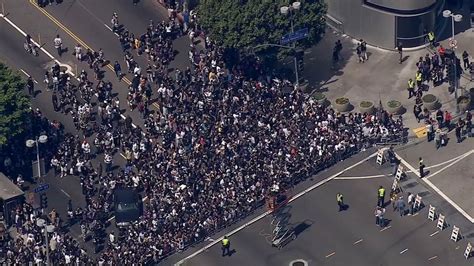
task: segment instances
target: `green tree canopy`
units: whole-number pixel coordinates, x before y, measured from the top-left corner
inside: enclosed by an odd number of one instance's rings
[[[28,125],[30,102],[29,98],[24,94],[23,89],[25,85],[20,76],[12,71],[7,66],[0,62],[0,146],[5,145],[12,138],[25,131]]]
[[[298,42],[298,45],[302,47],[308,47],[318,42],[325,30],[325,22],[326,4],[321,0],[300,0],[302,6],[293,16],[289,15],[285,16],[280,13],[280,7],[290,5],[296,1],[288,0],[201,0],[198,9],[198,14],[199,22],[212,39],[216,41],[221,45],[227,48],[251,48],[258,45],[271,43],[275,44],[279,44],[282,36],[291,31],[291,19],[293,18],[295,31],[304,28],[309,28],[309,36],[305,39]]]

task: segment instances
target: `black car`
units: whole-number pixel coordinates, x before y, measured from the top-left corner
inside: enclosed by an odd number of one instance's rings
[[[119,188],[114,190],[114,201],[115,219],[117,226],[121,227],[124,226],[128,226],[130,223],[138,220],[141,214],[142,205],[139,194],[135,190],[131,188]]]

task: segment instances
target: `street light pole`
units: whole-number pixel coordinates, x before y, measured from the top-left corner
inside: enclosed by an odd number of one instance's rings
[[[458,14],[453,14],[451,10],[444,10],[442,15],[446,18],[451,18],[451,23],[452,35],[451,42],[453,43],[452,47],[454,59],[453,60],[454,80],[453,79],[454,85],[453,83],[456,105],[456,113],[460,112],[458,100],[458,87],[459,83],[457,75],[457,58],[455,52],[455,38],[454,40],[455,34],[455,22],[459,22],[462,21],[462,15]]]
[[[26,142],[26,146],[32,149],[33,145],[36,145],[36,152],[37,164],[38,178],[41,178],[41,168],[40,161],[39,144],[42,143],[46,143],[48,139],[49,138],[45,135],[40,135],[33,140],[33,139],[28,139]]]
[[[288,6],[284,6],[280,8],[280,12],[284,15],[288,15],[289,13],[290,18],[291,34],[294,34],[294,23],[293,23],[295,12],[299,10],[301,6],[301,2],[297,1]],[[294,58],[295,77],[296,79],[295,85],[298,89],[299,85],[299,77],[297,60],[296,49],[296,42],[293,42],[292,47],[295,53]]]

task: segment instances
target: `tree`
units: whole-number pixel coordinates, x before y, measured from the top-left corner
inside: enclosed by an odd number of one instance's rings
[[[23,91],[25,84],[19,75],[15,73],[2,63],[0,63],[0,146],[7,144],[9,140],[25,131],[29,123],[28,124],[30,109],[30,101]]]
[[[289,0],[201,0],[198,9],[198,14],[199,22],[209,36],[218,43],[226,48],[251,48],[263,44],[279,44],[282,36],[291,32],[291,19],[294,19],[294,30],[305,28],[309,28],[309,36],[298,42],[299,46],[307,48],[313,45],[319,41],[325,30],[325,22],[326,4],[321,0],[301,0],[301,9],[293,16],[285,16],[280,13],[280,7],[289,5],[295,1]],[[261,50],[266,48],[256,49]]]

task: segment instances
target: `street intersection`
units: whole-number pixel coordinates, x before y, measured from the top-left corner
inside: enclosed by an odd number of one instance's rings
[[[291,216],[290,223],[298,230],[296,239],[280,250],[271,247],[268,242],[272,230],[271,215],[264,215],[265,209],[243,221],[222,231],[207,241],[169,258],[163,265],[169,265],[181,262],[186,265],[288,265],[291,260],[304,259],[311,265],[472,265],[472,260],[467,260],[462,256],[467,242],[474,242],[474,201],[472,195],[474,188],[474,145],[472,137],[457,145],[452,134],[451,141],[437,152],[433,143],[419,142],[403,147],[397,147],[396,151],[407,170],[402,185],[405,194],[409,192],[422,195],[425,207],[414,216],[401,217],[388,206],[386,217],[389,222],[385,228],[376,227],[373,213],[376,202],[376,192],[379,185],[390,188],[393,178],[388,175],[392,168],[386,163],[382,166],[375,164],[374,149],[348,159],[300,184],[293,192],[294,200],[286,207]],[[121,22],[133,32],[141,33],[152,18],[156,22],[166,18],[166,12],[152,1],[145,1],[130,13],[129,1],[102,0],[98,1],[86,0],[67,3],[43,10],[35,6],[34,1],[6,3],[7,18],[23,31],[28,33],[56,58],[52,59],[43,52],[37,57],[28,56],[22,48],[24,36],[4,20],[0,19],[0,59],[25,75],[31,75],[36,81],[40,90],[43,72],[50,67],[55,59],[70,66],[73,73],[87,68],[87,64],[77,62],[69,51],[59,59],[54,52],[52,40],[59,33],[70,52],[77,43],[95,50],[103,47],[107,60],[122,62],[122,53],[117,39],[107,26],[113,12],[119,12]],[[68,199],[73,199],[76,205],[84,205],[78,179],[71,176],[62,179],[49,175],[46,179],[51,185],[48,191],[49,205],[65,216]],[[33,102],[33,107],[40,107],[49,118],[61,121],[69,132],[75,131],[72,121],[53,111],[50,93],[43,90]],[[171,67],[183,69],[188,65],[187,52],[189,40],[186,35],[173,42],[178,54]],[[436,206],[437,210],[447,216],[448,227],[443,230],[436,229],[436,223],[427,219],[428,205]],[[126,103],[127,77],[121,82],[114,78],[112,69],[106,69],[108,78],[113,82],[114,90],[122,103]],[[234,232],[230,237],[234,254],[223,259],[220,255],[219,238],[230,231]],[[417,159],[422,156],[429,172],[425,180],[420,180],[417,173]],[[348,208],[345,212],[337,212],[336,192],[343,192]],[[457,242],[449,241],[453,224],[460,227],[463,238]],[[131,116],[135,125],[142,126],[143,122],[138,113],[125,110],[124,116]],[[73,236],[79,240],[80,231],[76,225],[70,230]],[[123,158],[116,154],[114,160],[119,166],[124,164]],[[345,53],[349,60],[353,60],[351,51]],[[140,58],[141,65],[146,65],[146,59]],[[391,63],[385,62],[387,69]]]

